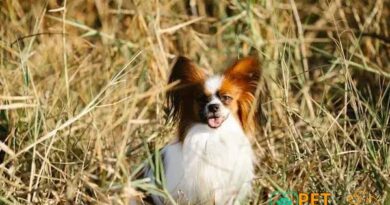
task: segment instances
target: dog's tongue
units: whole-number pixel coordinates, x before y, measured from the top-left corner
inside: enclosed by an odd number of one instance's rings
[[[214,118],[209,118],[207,122],[208,122],[208,125],[212,128],[217,128],[221,125],[223,121],[222,117],[212,117]]]

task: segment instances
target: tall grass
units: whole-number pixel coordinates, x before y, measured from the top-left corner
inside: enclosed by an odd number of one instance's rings
[[[179,54],[186,55],[211,72],[218,72],[235,59],[252,54],[258,55],[262,63],[263,76],[259,97],[262,114],[261,129],[252,141],[257,159],[252,204],[267,204],[271,192],[293,190],[301,192],[331,192],[333,204],[352,204],[348,196],[370,196],[373,201],[359,204],[390,203],[389,186],[390,176],[390,49],[389,2],[384,0],[370,1],[337,0],[325,1],[211,1],[206,0],[174,1],[81,1],[41,1],[3,0],[0,6],[0,204],[101,204],[126,204],[130,197],[142,197],[140,190],[165,194],[144,180],[136,179],[135,174],[142,166],[149,153],[161,147],[175,136],[174,127],[165,117],[164,92],[170,87],[166,83],[172,61]]]

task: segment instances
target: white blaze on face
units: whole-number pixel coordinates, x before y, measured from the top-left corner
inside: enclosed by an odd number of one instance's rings
[[[205,105],[204,111],[204,115],[207,116],[207,122],[209,126],[213,128],[217,128],[221,125],[228,115],[229,114],[229,110],[224,106],[217,94],[218,92],[221,87],[223,78],[220,76],[213,76],[211,77],[205,81],[205,88],[207,92],[211,94],[211,98],[209,102]],[[212,104],[216,104],[220,106],[218,113],[213,113],[209,111],[209,105],[211,105]]]
[[[220,88],[222,84],[222,77],[220,76],[213,76],[209,78],[205,81],[205,87],[208,92],[214,95],[215,95]]]
[[[211,99],[206,105],[206,112],[208,112],[208,105],[213,104],[218,104],[221,106],[222,106],[222,102],[220,100],[217,95],[217,93],[221,87],[222,83],[222,77],[220,76],[212,76],[205,81],[205,87],[207,92],[211,94]]]

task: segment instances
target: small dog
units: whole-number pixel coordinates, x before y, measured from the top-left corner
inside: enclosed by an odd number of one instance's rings
[[[255,94],[260,76],[260,69],[256,58],[249,57],[239,60],[225,71],[222,75],[209,76],[202,69],[198,68],[188,59],[184,57],[178,57],[169,79],[169,83],[179,82],[167,95],[169,109],[174,121],[178,126],[178,135],[175,141],[163,148],[161,153],[165,176],[166,188],[171,196],[171,200],[175,200],[179,204],[215,204],[220,205],[241,203],[251,193],[251,181],[254,176],[254,157],[248,137],[253,135],[256,127],[253,106],[255,99]],[[152,196],[153,203],[158,205],[170,202],[158,196]],[[156,180],[154,170],[150,169],[146,172],[146,177]]]

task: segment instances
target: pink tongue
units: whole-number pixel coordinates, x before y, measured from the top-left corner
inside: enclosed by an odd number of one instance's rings
[[[221,117],[216,117],[218,118],[209,118],[207,122],[208,122],[208,124],[210,127],[215,128],[219,127],[222,123],[222,121],[223,121]]]

